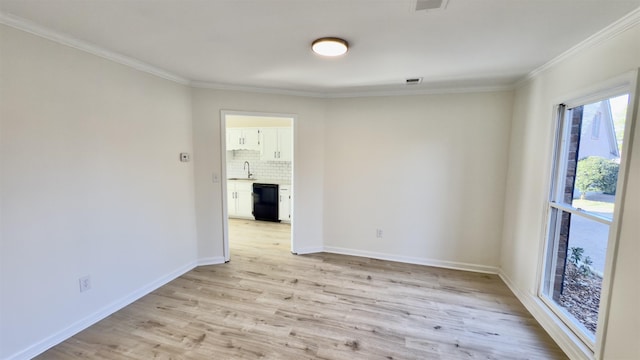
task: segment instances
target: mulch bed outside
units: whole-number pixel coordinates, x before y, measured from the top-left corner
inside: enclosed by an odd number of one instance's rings
[[[577,267],[572,262],[568,261],[567,264],[565,276],[563,283],[563,292],[560,298],[559,304],[572,315],[589,330],[595,334],[597,324],[601,290],[602,284],[602,278],[596,274],[590,272],[586,274],[581,273]]]

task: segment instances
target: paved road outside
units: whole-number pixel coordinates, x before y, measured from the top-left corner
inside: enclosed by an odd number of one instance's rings
[[[592,269],[601,274],[605,271],[604,270],[609,232],[609,227],[598,222],[586,219],[580,216],[572,216],[569,241],[569,247],[582,247],[584,250],[583,259],[588,255],[593,262]],[[598,201],[608,203],[613,203],[615,199],[614,195],[594,194],[588,194],[586,200]],[[598,212],[593,212],[597,214],[608,217],[612,217],[612,213]],[[583,209],[588,211],[590,209]]]

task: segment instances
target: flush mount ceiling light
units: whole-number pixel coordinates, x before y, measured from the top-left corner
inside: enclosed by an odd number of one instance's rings
[[[348,45],[347,41],[339,38],[331,37],[326,37],[315,40],[312,44],[312,50],[316,53],[323,56],[328,56],[333,57],[342,55],[346,53],[348,49]]]

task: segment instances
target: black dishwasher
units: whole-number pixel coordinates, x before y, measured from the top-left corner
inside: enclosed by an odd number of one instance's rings
[[[275,184],[253,183],[253,213],[255,220],[259,220],[279,222],[279,185]]]

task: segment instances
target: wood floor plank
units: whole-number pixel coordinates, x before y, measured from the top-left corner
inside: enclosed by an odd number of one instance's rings
[[[290,225],[246,220],[230,220],[231,263],[195,269],[40,355],[37,359],[324,359],[341,360],[368,359],[567,359],[563,353],[518,301],[497,276],[332,254],[291,255],[290,250]]]

